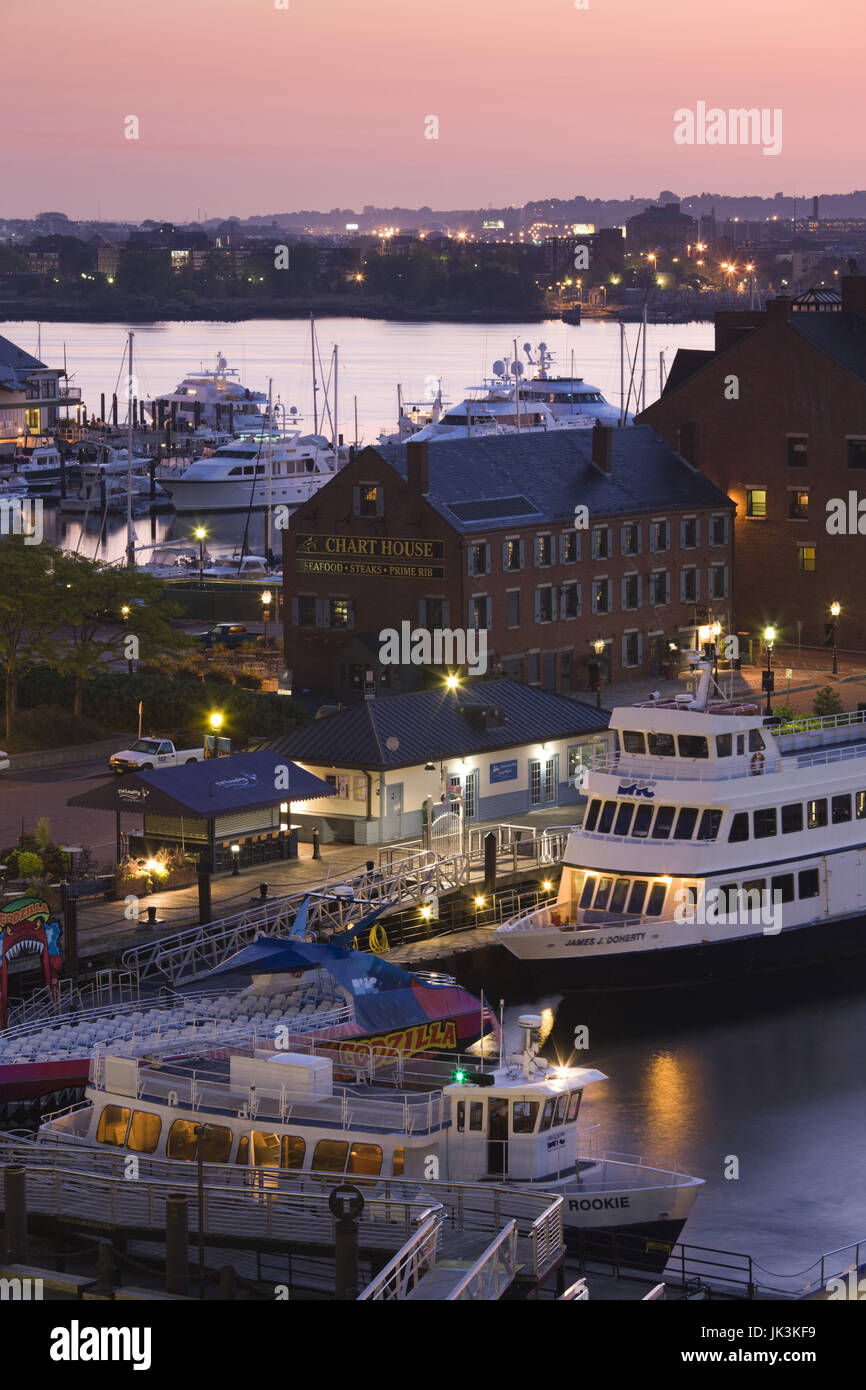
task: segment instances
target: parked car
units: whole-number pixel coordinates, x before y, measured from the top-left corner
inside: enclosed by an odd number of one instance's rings
[[[217,625],[205,632],[196,634],[196,639],[208,648],[217,645],[223,645],[229,648],[236,648],[247,642],[255,641],[255,634],[250,633],[243,624],[235,623],[223,623]]]
[[[10,762],[8,754],[0,749],[0,772],[8,770],[10,766]]]
[[[119,751],[110,758],[109,767],[119,775],[133,769],[138,771],[189,764],[204,760],[205,756],[204,746],[184,748],[178,748],[172,740],[156,738],[142,738],[133,743],[130,748]]]

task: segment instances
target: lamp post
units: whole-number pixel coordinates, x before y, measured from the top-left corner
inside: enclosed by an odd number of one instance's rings
[[[200,587],[203,588],[203,556],[204,542],[207,533],[203,527],[197,527],[194,532],[194,536],[198,540],[199,546],[199,569]]]
[[[128,631],[128,622],[131,610],[130,606],[126,604],[122,605],[120,610],[123,621]],[[128,666],[128,672],[131,676],[134,672],[134,666],[132,658],[128,656],[127,658]]]
[[[267,649],[268,643],[268,625],[270,605],[272,601],[272,595],[270,590],[264,589],[260,596],[263,607],[264,633],[264,644]]]
[[[837,623],[841,612],[841,606],[837,600],[831,603],[830,610],[832,621],[833,659],[832,671],[834,675],[838,675]]]
[[[604,640],[598,637],[592,645],[598,659],[598,671],[596,693],[596,706],[599,710],[601,706],[602,671],[601,668],[601,658],[604,652],[605,646]]]
[[[773,685],[772,654],[776,633],[775,626],[769,625],[764,630],[763,634],[767,655],[767,668],[765,678],[766,700],[765,713],[768,717],[772,714],[771,695]]]
[[[210,723],[214,744],[213,756],[217,757],[216,740],[223,723],[223,713],[216,711],[210,715]],[[207,758],[208,748],[208,744],[206,739],[205,748],[205,755]]]

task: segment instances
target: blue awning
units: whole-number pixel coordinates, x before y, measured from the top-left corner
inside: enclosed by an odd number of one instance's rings
[[[67,804],[83,808],[205,818],[210,819],[230,812],[314,799],[335,794],[335,787],[271,750],[258,750],[172,768],[127,774],[70,799]]]

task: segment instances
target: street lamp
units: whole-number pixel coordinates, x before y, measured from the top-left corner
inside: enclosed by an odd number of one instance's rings
[[[767,653],[767,668],[765,676],[766,701],[765,712],[768,716],[772,714],[771,695],[773,686],[772,655],[773,647],[776,636],[776,628],[769,624],[764,630],[763,635]]]
[[[125,604],[121,606],[120,612],[124,623],[128,628],[128,622],[131,611],[130,605]],[[132,658],[128,655],[127,657],[128,667],[128,672],[131,676],[134,672],[134,666]]]
[[[601,686],[602,682],[601,663],[600,659],[605,651],[605,644],[604,640],[598,637],[593,644],[594,651],[599,659],[596,693],[596,707],[601,709]]]
[[[206,530],[202,527],[196,527],[194,533],[195,538],[199,541],[199,567],[200,587],[203,587],[203,557],[204,541],[206,537]]]
[[[268,630],[269,610],[272,599],[272,595],[270,590],[266,589],[260,595],[261,602],[263,606],[264,632],[264,644],[266,648],[268,644]]]
[[[446,679],[445,685],[448,690],[456,690],[459,684],[459,678],[453,674],[449,674]]]
[[[217,756],[216,745],[216,740],[223,723],[223,713],[216,711],[211,714],[209,719],[214,741],[214,751],[213,756]],[[206,739],[205,748],[205,756],[207,756],[208,748]]]
[[[837,636],[837,622],[841,612],[841,606],[837,601],[833,601],[830,606],[830,611],[832,619],[833,662],[832,670],[834,675],[838,675],[838,659]]]

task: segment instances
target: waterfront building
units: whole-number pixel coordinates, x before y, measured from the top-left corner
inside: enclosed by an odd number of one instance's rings
[[[665,674],[674,647],[692,648],[700,625],[717,620],[727,633],[732,587],[732,506],[727,497],[649,428],[596,428],[366,448],[291,516],[284,535],[285,651],[295,693],[355,700],[421,688],[457,665],[563,694],[595,688],[599,678],[618,681]],[[383,632],[400,630],[403,622],[429,633],[457,634],[467,648],[474,637],[478,660],[441,653],[425,661],[396,659],[385,650]]]
[[[608,754],[608,712],[503,678],[466,686],[446,687],[366,702],[316,720],[270,742],[269,749],[331,787],[331,797],[294,804],[291,812],[305,839],[315,827],[323,839],[371,844],[421,835],[425,825],[425,802],[431,797],[434,815],[457,803],[466,825],[480,821],[509,819],[578,802],[577,778]]]
[[[837,635],[841,647],[866,647],[866,609],[862,602],[862,567],[866,514],[866,276],[841,277],[841,307],[832,294],[770,300],[764,310],[718,313],[714,350],[678,352],[664,394],[640,416],[732,498],[737,507],[735,534],[737,593],[734,616],[736,628],[756,632],[771,622],[785,644],[817,645],[826,642],[830,603],[839,602],[842,609]]]
[[[39,436],[53,431],[59,423],[61,409],[72,404],[80,404],[80,388],[69,388],[65,370],[48,366],[4,337],[0,337],[0,452],[10,454],[17,443],[27,436]]]

